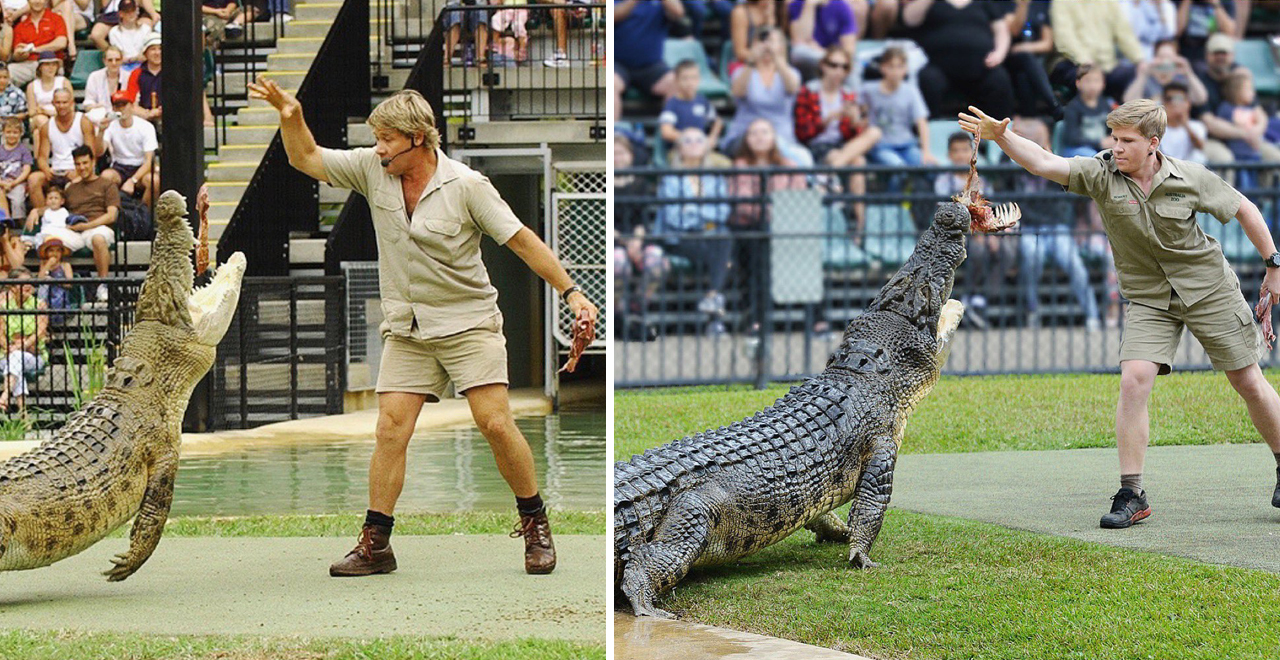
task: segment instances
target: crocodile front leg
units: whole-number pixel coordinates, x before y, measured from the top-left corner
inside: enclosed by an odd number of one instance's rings
[[[147,561],[159,543],[173,499],[173,487],[178,465],[178,453],[176,449],[164,449],[149,468],[147,484],[139,511],[132,523],[129,550],[112,558],[113,568],[104,572],[109,581],[121,581],[133,574]]]
[[[675,615],[654,606],[657,595],[668,590],[684,577],[705,548],[711,529],[711,506],[691,493],[672,502],[664,521],[657,530],[653,541],[632,547],[630,559],[624,569],[621,589],[631,603],[635,615],[672,619]]]
[[[848,543],[850,538],[850,528],[832,512],[828,512],[815,518],[805,525],[805,529],[815,533],[815,542],[820,543],[836,542],[841,543]]]
[[[849,563],[856,568],[872,568],[878,565],[869,558],[869,551],[881,528],[892,491],[892,479],[898,446],[891,436],[882,436],[872,440],[871,455],[863,470],[854,494],[852,507],[849,514]]]

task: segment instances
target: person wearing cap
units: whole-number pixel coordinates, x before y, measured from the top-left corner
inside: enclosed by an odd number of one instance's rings
[[[1192,111],[1198,115],[1207,112],[1211,114],[1222,102],[1222,86],[1233,72],[1242,67],[1235,60],[1235,52],[1236,40],[1225,33],[1216,33],[1208,39],[1205,59],[1193,63],[1193,67],[1199,79],[1206,89],[1207,99],[1203,104],[1196,104]],[[1199,117],[1203,121],[1212,124],[1211,120]]]
[[[109,44],[109,33],[111,28],[118,24],[120,20],[118,8],[121,0],[93,0],[97,5],[97,16],[93,18],[93,24],[89,37],[97,50],[105,51]],[[160,16],[152,0],[136,0],[139,11],[138,22],[156,31]]]
[[[146,41],[143,48],[145,62],[130,75],[127,89],[139,107],[136,115],[159,125],[162,117],[161,98],[162,46],[161,35],[153,33]]]
[[[14,26],[12,60],[10,71],[14,84],[23,87],[36,78],[38,62],[43,51],[52,51],[58,59],[65,59],[70,42],[66,25],[62,17],[48,9],[49,0],[29,0],[30,11]]]
[[[36,140],[33,145],[38,153],[40,146],[38,139],[41,128],[56,114],[53,104],[53,94],[60,89],[65,90],[74,94],[71,84],[67,78],[61,74],[62,63],[52,51],[41,52],[38,62],[37,77],[27,85],[26,95],[32,134]]]
[[[513,492],[520,522],[512,536],[524,537],[526,573],[547,574],[556,567],[555,551],[529,444],[512,418],[508,395],[507,350],[497,292],[481,258],[481,239],[485,234],[513,251],[532,271],[555,288],[577,318],[596,319],[598,312],[537,233],[522,224],[486,177],[443,153],[433,111],[419,92],[403,89],[377,105],[367,120],[376,139],[376,147],[347,150],[320,148],[306,125],[299,101],[273,81],[261,77],[248,87],[250,98],[266,100],[280,113],[280,133],[291,165],[314,179],[357,191],[369,200],[378,245],[384,346],[378,378],[379,416],[374,453],[370,466],[369,505],[357,547],[330,567],[330,576],[359,576],[390,572],[397,568],[390,544],[394,508],[403,487],[407,447],[423,404],[441,400],[449,383],[466,398],[477,426],[492,448],[499,470]]]
[[[145,59],[143,52],[145,45],[153,32],[150,24],[139,22],[139,11],[136,0],[120,0],[118,7],[119,23],[110,29],[108,39],[111,45],[119,48],[124,57],[123,71],[131,72],[140,66]]]
[[[121,91],[112,95],[113,111],[120,116],[109,123],[102,136],[104,145],[111,156],[110,167],[102,173],[102,177],[119,187],[122,194],[140,197],[149,207],[153,203],[160,171],[153,167],[155,150],[159,147],[155,127],[144,118],[135,116],[136,106],[128,93]]]
[[[71,249],[62,242],[58,237],[51,236],[44,239],[39,246],[38,253],[40,264],[37,277],[41,279],[56,279],[71,280],[74,276],[72,267],[66,260],[72,253]],[[69,284],[41,287],[43,291],[42,296],[51,309],[65,309],[69,307]]]

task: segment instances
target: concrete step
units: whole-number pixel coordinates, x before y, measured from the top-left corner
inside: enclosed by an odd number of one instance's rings
[[[324,264],[326,238],[308,238],[300,239],[296,238],[289,241],[290,264]],[[322,301],[305,301],[320,303],[319,314],[322,322],[324,313]],[[301,316],[302,309],[300,305],[299,311]]]
[[[211,182],[246,181],[251,180],[261,161],[221,161],[207,165],[206,171],[206,179]]]
[[[238,202],[249,182],[246,180],[238,181],[210,181],[207,183],[210,203],[223,202]]]
[[[287,24],[284,32],[290,37],[325,37],[333,23],[333,18],[337,16],[335,11],[331,16],[309,19],[296,19]]]
[[[228,138],[228,145],[270,144],[278,129],[278,125],[275,126],[232,126],[227,128]]]
[[[323,36],[319,37],[302,37],[286,36],[277,40],[275,53],[280,54],[310,54],[314,55],[319,49],[323,42]]]
[[[265,140],[257,143],[227,144],[221,146],[218,153],[219,161],[261,162],[271,141]]]
[[[300,21],[322,19],[328,19],[332,20],[336,16],[342,5],[342,2],[313,2],[315,3],[297,4],[293,14],[295,21]],[[286,27],[286,33],[292,32],[288,25]]]

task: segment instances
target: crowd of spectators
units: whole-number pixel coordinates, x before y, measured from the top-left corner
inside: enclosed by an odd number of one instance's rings
[[[543,24],[550,28],[553,41],[548,56],[541,61],[546,67],[565,68],[571,65],[569,50],[569,31],[575,25],[588,26],[603,14],[580,5],[592,4],[599,0],[546,0],[542,2],[527,0],[445,0],[442,21],[445,28],[444,66],[521,66],[531,64],[530,31]],[[603,32],[591,41],[591,59],[598,63],[604,51]],[[562,8],[526,7],[531,4],[566,5]]]
[[[659,177],[655,218],[647,224],[633,213],[615,249],[620,314],[643,312],[677,257],[711,278],[698,306],[710,334],[723,331],[724,294],[745,254],[731,245],[737,232],[767,230],[769,211],[750,199],[761,195],[762,176],[707,173],[707,168],[791,168],[793,172],[768,179],[768,189],[809,186],[844,195],[849,240],[864,245],[867,189],[948,197],[964,185],[957,169],[927,175],[927,166],[967,168],[972,148],[966,134],[950,135],[944,154],[930,132],[930,121],[949,120],[972,104],[994,116],[1014,118],[1014,130],[1062,155],[1091,157],[1109,146],[1105,117],[1119,102],[1149,97],[1164,102],[1170,123],[1161,149],[1173,157],[1211,164],[1280,162],[1280,117],[1258,98],[1253,71],[1235,60],[1241,44],[1274,46],[1269,34],[1280,30],[1280,2],[1271,0],[729,0],[615,0],[617,144],[633,167],[677,168]],[[970,322],[981,326],[986,292],[1017,287],[1024,323],[1039,324],[1039,279],[1050,259],[1066,275],[1083,321],[1091,330],[1115,323],[1119,302],[1098,215],[1090,204],[1063,200],[1023,204],[1024,224],[1016,240],[992,237],[972,239],[964,294],[971,307]],[[987,191],[1054,192],[1032,177],[1008,177],[988,183]],[[705,56],[677,62],[663,59],[664,42],[695,39]],[[865,164],[918,168],[907,173],[872,170],[835,178],[825,167]],[[1227,172],[1242,191],[1273,184],[1253,168]],[[707,71],[720,72],[723,93],[707,80]],[[1090,280],[1088,263],[1108,271]],[[695,167],[704,171],[682,176],[677,170]],[[698,204],[699,196],[719,199]]]

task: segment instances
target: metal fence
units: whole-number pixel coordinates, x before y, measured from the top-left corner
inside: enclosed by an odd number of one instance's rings
[[[728,383],[754,383],[797,379],[820,372],[847,323],[859,314],[909,255],[937,205],[953,192],[938,177],[963,177],[965,169],[861,167],[857,168],[791,170],[779,169],[629,170],[617,172],[615,183],[615,384],[619,387]],[[1106,240],[1091,202],[1010,165],[982,167],[988,197],[998,202],[1019,202],[1024,221],[1016,231],[968,238],[968,259],[959,269],[952,297],[966,302],[967,311],[945,371],[957,375],[1115,371],[1124,313]],[[1264,272],[1260,257],[1236,221],[1225,225],[1201,213],[1200,228],[1219,243],[1252,300]],[[1230,180],[1253,181],[1245,192],[1260,207],[1273,232],[1280,228],[1280,189],[1271,181],[1273,165],[1228,166],[1223,172]],[[1189,334],[1174,365],[1181,369],[1209,369],[1208,358]],[[865,177],[867,194],[849,194],[855,176]]]
[[[548,244],[560,259],[573,280],[591,301],[604,301],[608,299],[607,282],[607,252],[606,173],[599,162],[561,162],[554,166],[554,186],[551,193],[552,212],[547,233]],[[548,283],[546,289],[548,328],[548,349],[545,388],[549,396],[557,393],[558,366],[564,362],[559,357],[567,354],[572,342],[573,314]],[[598,321],[596,339],[586,350],[591,353],[603,353],[607,348],[609,328],[603,314]]]

